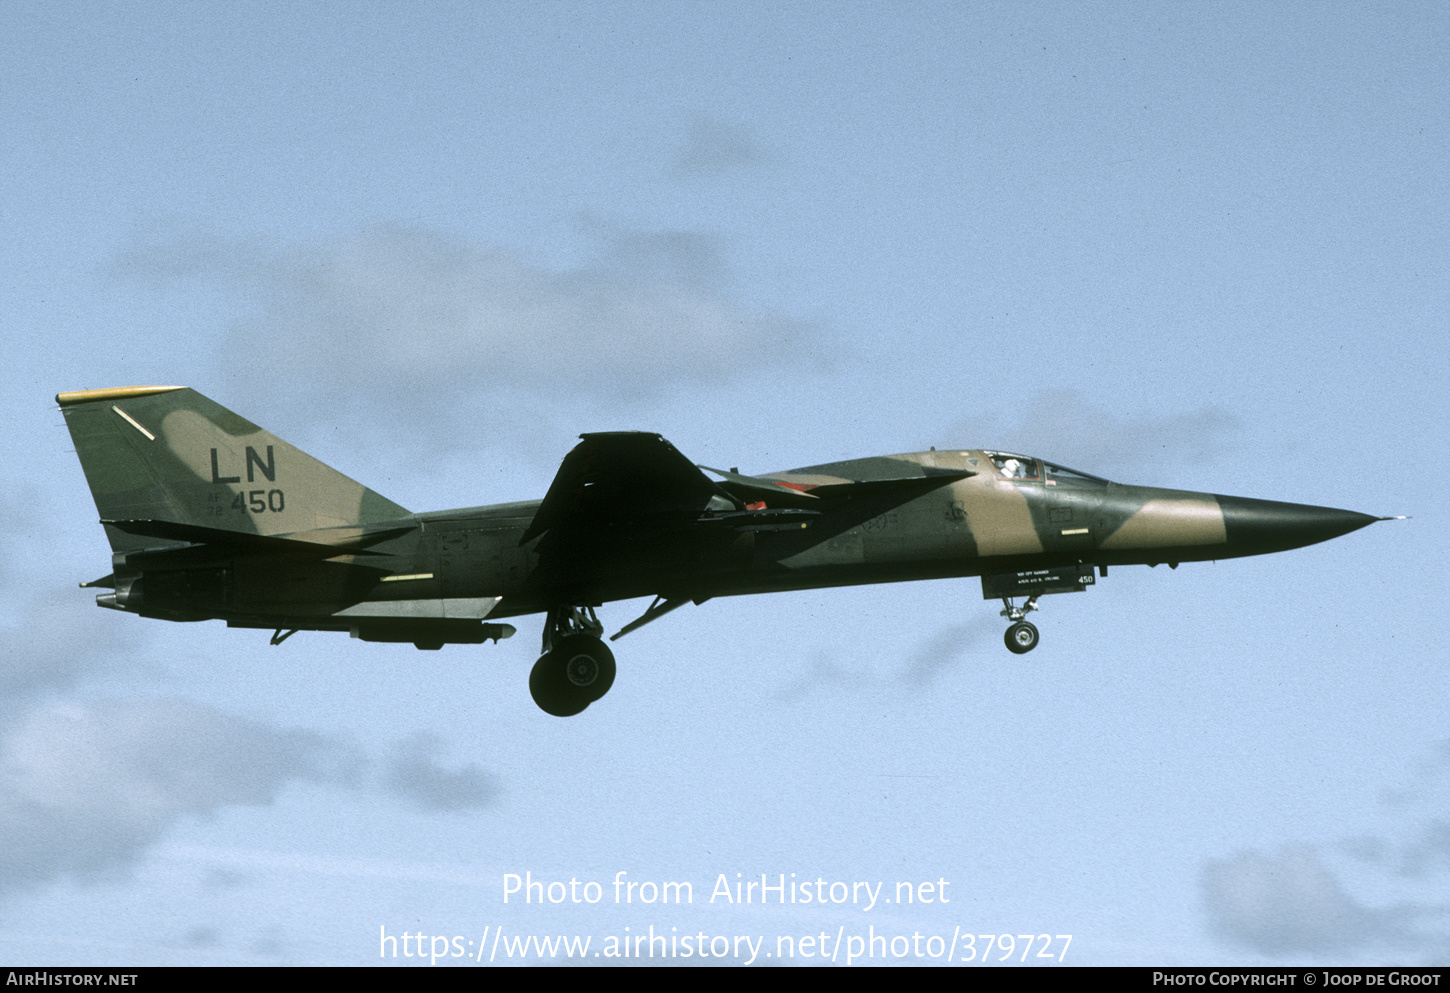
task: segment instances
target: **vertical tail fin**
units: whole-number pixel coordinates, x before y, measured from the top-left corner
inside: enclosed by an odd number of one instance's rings
[[[158,521],[259,535],[281,535],[327,528],[363,526],[410,516],[408,511],[189,388],[179,387],[130,387],[61,393],[57,396],[102,521]],[[129,551],[155,542],[106,526],[114,551]]]

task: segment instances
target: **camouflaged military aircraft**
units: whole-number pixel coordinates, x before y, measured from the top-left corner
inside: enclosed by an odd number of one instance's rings
[[[652,606],[610,638],[616,639],[680,606],[725,596],[907,580],[979,576],[984,598],[1003,600],[1007,648],[1021,655],[1038,645],[1038,630],[1026,618],[1042,595],[1082,591],[1112,566],[1224,559],[1287,550],[1340,536],[1385,518],[1328,508],[1119,484],[1029,456],[988,450],[944,450],[862,459],[755,476],[694,465],[660,435],[642,432],[591,433],[566,456],[544,500],[413,514],[194,391],[183,387],[130,387],[59,393],[61,407],[113,551],[111,574],[81,586],[111,589],[96,598],[103,607],[177,621],[220,619],[232,627],[270,629],[274,646],[301,630],[343,631],[368,642],[412,642],[418,649],[496,641],[516,633],[500,619],[544,613],[542,652],[529,677],[534,702],[553,716],[575,715],[609,691],[617,669],[594,609],[609,601],[654,596]]]

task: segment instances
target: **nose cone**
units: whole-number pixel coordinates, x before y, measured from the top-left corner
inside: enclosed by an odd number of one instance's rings
[[[1223,513],[1227,543],[1234,555],[1248,555],[1279,551],[1310,545],[1349,533],[1381,519],[1374,516],[1338,509],[1235,497],[1216,496]]]

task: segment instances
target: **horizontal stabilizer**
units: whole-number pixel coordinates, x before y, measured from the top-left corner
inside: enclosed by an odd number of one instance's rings
[[[369,546],[409,533],[411,526],[367,531],[357,528],[324,529],[283,536],[268,536],[169,521],[153,520],[101,520],[102,524],[132,535],[203,545],[228,547],[244,551],[328,557],[346,554],[374,554],[367,551]]]
[[[375,618],[401,620],[432,619],[466,619],[481,620],[489,615],[502,598],[496,596],[476,598],[446,598],[367,601],[360,602],[334,612],[334,616],[348,618]]]

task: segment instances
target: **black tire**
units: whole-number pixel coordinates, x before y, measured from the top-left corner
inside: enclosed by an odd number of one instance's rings
[[[571,692],[582,694],[589,703],[603,697],[612,686],[616,675],[616,665],[612,652],[604,642],[587,634],[575,634],[562,639],[554,651],[562,660],[561,664],[564,678]]]
[[[583,711],[591,701],[588,697],[570,685],[565,675],[563,658],[556,652],[550,652],[539,658],[531,671],[529,682],[530,693],[537,706],[546,713],[558,717],[573,716]]]
[[[1005,634],[1004,640],[1007,648],[1015,654],[1024,654],[1029,652],[1037,646],[1039,639],[1038,630],[1030,622],[1020,621],[1010,627]]]

